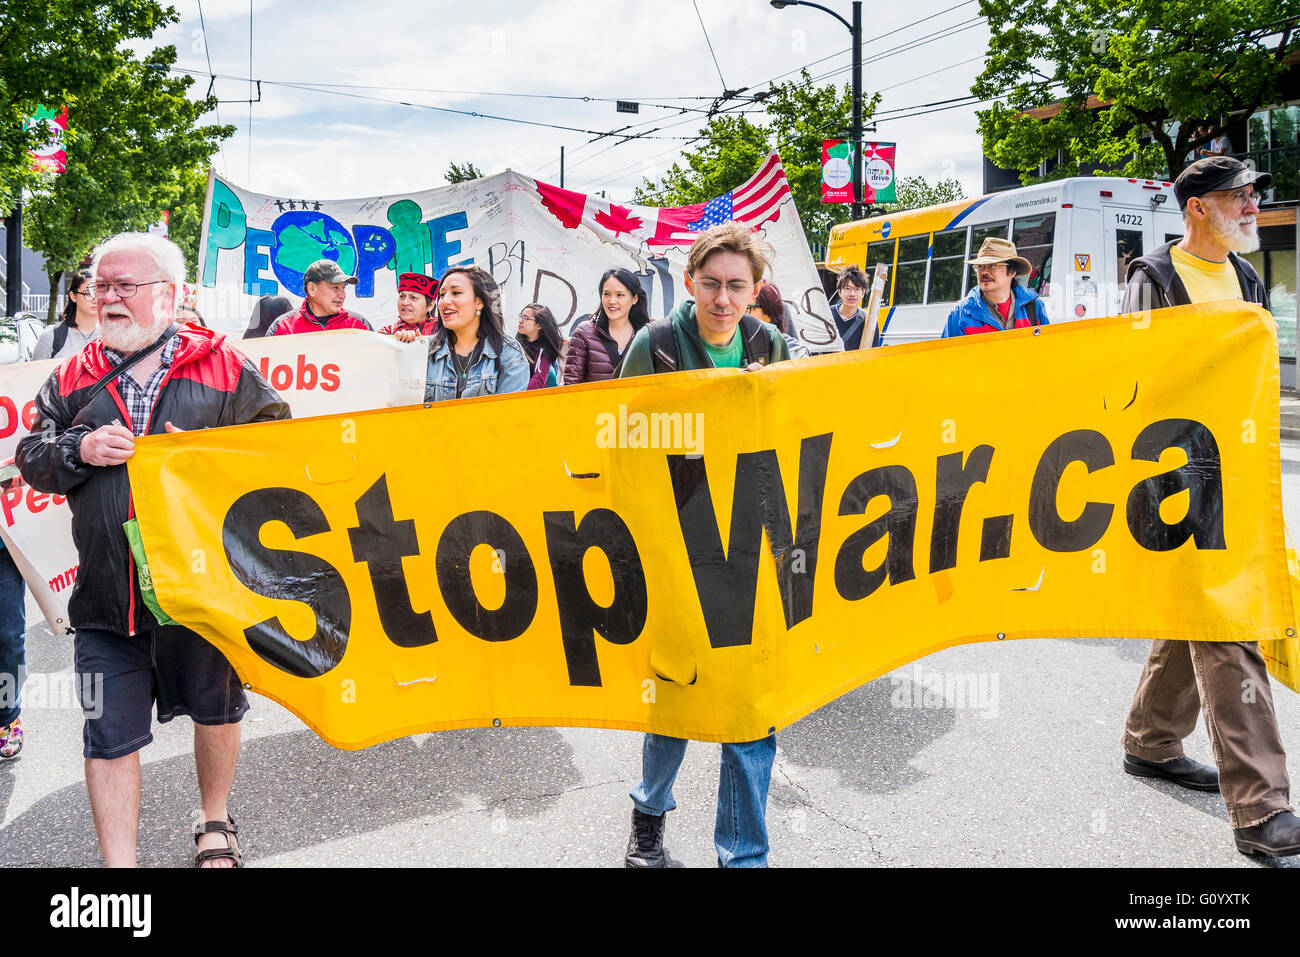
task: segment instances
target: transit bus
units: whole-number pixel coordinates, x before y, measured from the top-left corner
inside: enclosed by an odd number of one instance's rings
[[[965,260],[975,257],[984,238],[1009,238],[1033,267],[1029,275],[1018,278],[1042,297],[1052,322],[1116,315],[1123,297],[1125,275],[1129,262],[1184,234],[1183,225],[1171,182],[1113,177],[1090,177],[1058,180],[941,205],[877,216],[831,228],[825,265],[834,272],[855,264],[868,275],[880,262],[891,267],[881,308],[881,342],[886,345],[927,340],[941,336],[949,312],[972,289],[973,275]]]

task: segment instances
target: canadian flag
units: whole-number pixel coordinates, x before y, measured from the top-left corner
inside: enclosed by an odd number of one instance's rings
[[[671,208],[622,206],[598,197],[535,181],[543,206],[568,229],[575,229],[581,224],[606,237],[618,241],[629,235],[650,247],[689,246],[701,232],[722,222],[741,221],[756,231],[765,223],[779,218],[781,201],[791,194],[779,156],[773,152],[754,176],[733,190],[703,203]]]

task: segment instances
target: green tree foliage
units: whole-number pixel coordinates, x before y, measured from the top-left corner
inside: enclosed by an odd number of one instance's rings
[[[178,171],[176,197],[170,206],[169,227],[169,238],[179,246],[184,254],[190,274],[197,276],[200,235],[208,182],[208,166],[206,161]]]
[[[480,178],[485,174],[471,162],[460,164],[452,161],[444,175],[448,185],[452,185]]]
[[[1021,170],[1024,183],[1036,182],[1039,163],[1054,160],[1061,149],[1067,160],[1051,171],[1050,178],[1078,175],[1082,168],[1128,176],[1178,175],[1189,151],[1224,131],[1217,126],[1197,139],[1195,124],[1233,113],[1249,113],[1277,99],[1286,56],[1297,48],[1297,0],[1062,0],[981,0],[980,8],[990,24],[991,36],[984,70],[971,89],[979,97],[1006,97],[978,114],[986,154],[1003,168]],[[1044,121],[1023,112],[1060,102],[1059,112]]]
[[[822,204],[822,140],[841,137],[849,127],[852,107],[851,87],[815,86],[806,69],[799,78],[773,87],[761,100],[766,112],[760,124],[745,116],[723,114],[713,117],[701,135],[701,145],[683,152],[683,163],[676,163],[658,181],[644,180],[633,197],[636,204],[658,206],[679,206],[706,201],[738,186],[755,173],[763,159],[775,148],[780,154],[806,236],[813,247],[824,246],[831,226],[849,220],[849,204]],[[877,94],[863,97],[863,119],[873,112],[881,97]]]
[[[931,185],[923,176],[899,177],[896,186],[896,194],[898,199],[897,203],[873,206],[873,211],[877,210],[890,213],[953,202],[965,198],[963,189],[959,181],[953,178],[942,179]]]
[[[0,211],[8,214],[21,189],[37,183],[27,152],[49,136],[45,123],[25,130],[22,122],[42,106],[56,110],[63,104],[75,113],[82,98],[93,94],[117,60],[119,45],[126,40],[149,37],[158,26],[175,18],[174,11],[149,0],[0,0]]]
[[[191,100],[185,94],[193,79],[174,77],[168,72],[177,55],[171,46],[153,51],[147,65],[121,49],[116,64],[69,114],[66,173],[51,177],[24,205],[24,235],[26,244],[46,257],[53,305],[62,273],[77,266],[96,243],[121,230],[143,230],[156,222],[165,208],[177,212],[182,238],[193,230],[196,247],[197,227],[190,223],[199,170],[217,149],[220,141],[235,132],[231,126],[197,125],[202,117],[215,106],[211,99]],[[192,267],[197,249],[186,250]]]

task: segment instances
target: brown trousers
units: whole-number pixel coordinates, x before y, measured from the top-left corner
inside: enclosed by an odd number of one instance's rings
[[[1279,811],[1291,810],[1285,752],[1281,743],[1266,666],[1255,643],[1209,642],[1155,640],[1140,680],[1126,725],[1123,743],[1127,753],[1150,761],[1163,762],[1184,756],[1182,741],[1195,727],[1198,711],[1202,706],[1220,778],[1220,788],[1233,828],[1255,825]]]

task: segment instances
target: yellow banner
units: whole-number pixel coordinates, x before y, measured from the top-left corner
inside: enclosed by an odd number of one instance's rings
[[[1092,636],[1277,641],[1282,654],[1296,627],[1283,539],[1278,437],[1278,371],[1273,320],[1257,307],[1221,304],[795,361],[754,373],[711,370],[435,405],[143,438],[129,468],[141,530],[161,608],[220,647],[248,685],[289,707],[333,745],[351,749],[426,730],[489,725],[567,725],[639,729],[704,740],[754,740],[889,670],[952,644],[1005,639]]]

